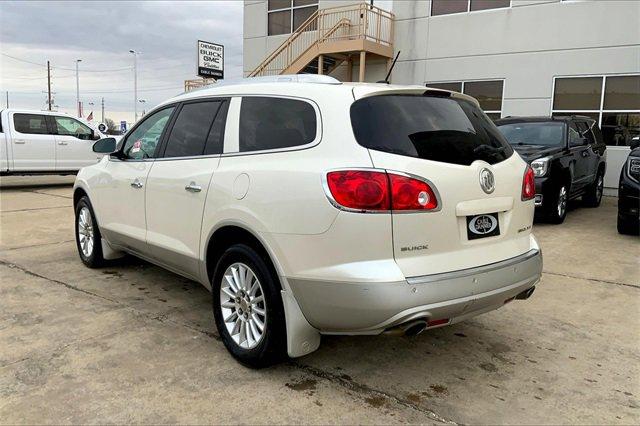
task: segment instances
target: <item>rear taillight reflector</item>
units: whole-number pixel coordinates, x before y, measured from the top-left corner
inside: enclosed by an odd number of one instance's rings
[[[527,166],[523,179],[522,190],[522,200],[525,201],[533,199],[535,196],[535,182],[534,173],[533,169],[529,166]]]
[[[338,207],[359,212],[376,211],[426,211],[438,209],[438,199],[434,189],[425,181],[405,175],[389,172],[374,170],[340,170],[328,172],[326,178],[327,194],[332,202]]]
[[[427,326],[430,327],[432,327],[449,323],[449,319],[447,318],[443,318],[445,319],[430,320],[427,322]]]

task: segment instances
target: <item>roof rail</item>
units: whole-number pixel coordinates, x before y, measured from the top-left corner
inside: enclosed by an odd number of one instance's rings
[[[298,83],[306,83],[325,84],[338,85],[343,83],[332,76],[312,74],[292,74],[288,75],[284,74],[285,75],[263,76],[220,80],[213,84],[194,89],[186,93],[191,93],[202,90],[224,86],[238,85],[242,84],[273,83],[285,83],[289,82]]]

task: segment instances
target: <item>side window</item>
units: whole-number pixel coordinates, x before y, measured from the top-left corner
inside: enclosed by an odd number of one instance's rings
[[[177,117],[169,135],[165,152],[163,157],[175,157],[196,156],[203,155],[208,135],[218,112],[221,102],[217,101],[206,101],[208,102],[188,103],[183,105]]]
[[[27,134],[48,134],[45,116],[36,114],[14,114],[13,118],[14,120],[14,127],[17,132]]]
[[[168,107],[148,116],[127,136],[122,152],[125,157],[131,159],[141,159],[153,157],[156,147],[174,109],[174,107]]]
[[[572,147],[579,146],[583,145],[583,140],[580,135],[579,131],[574,122],[570,122],[569,131],[569,146]]]
[[[287,148],[308,144],[315,139],[317,130],[316,113],[313,107],[308,102],[290,99],[267,97],[243,97],[241,106],[239,132],[239,152],[246,152]]]
[[[582,136],[586,139],[586,143],[589,145],[595,145],[596,143],[594,135],[591,130],[591,126],[595,123],[593,122],[586,122],[582,121],[577,123],[578,127],[579,130]]]
[[[208,136],[205,148],[204,155],[222,154],[223,150],[225,129],[227,113],[229,106],[229,102],[224,100],[221,104]]]
[[[70,117],[64,117],[54,116],[55,121],[57,133],[59,135],[64,135],[73,136],[79,139],[83,140],[87,140],[91,139],[93,135],[93,131],[89,127],[82,123]]]

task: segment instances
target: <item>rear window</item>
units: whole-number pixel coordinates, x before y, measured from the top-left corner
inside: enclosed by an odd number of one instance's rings
[[[499,124],[498,127],[500,131],[505,137],[510,144],[515,146],[524,145],[557,146],[564,146],[565,125],[561,122],[518,122],[520,123]]]
[[[268,97],[243,97],[241,106],[240,119],[240,131],[239,144],[240,152],[245,152],[287,148],[299,146],[313,142],[316,137],[317,126],[315,109],[307,102],[291,99]]]
[[[490,164],[501,162],[512,155],[512,149],[489,118],[473,103],[465,100],[445,97],[410,95],[384,95],[360,99],[351,105],[351,122],[356,139],[361,146],[375,150],[433,161],[464,165],[469,165],[477,160],[483,160]]]
[[[44,115],[15,113],[13,117],[14,117],[14,127],[17,132],[27,134],[48,134],[48,132]]]

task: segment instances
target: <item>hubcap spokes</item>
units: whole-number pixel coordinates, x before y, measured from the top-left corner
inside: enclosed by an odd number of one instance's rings
[[[603,191],[603,178],[600,176],[598,179],[598,181],[596,191],[596,196],[598,201],[601,199]]]
[[[253,272],[245,263],[234,263],[228,267],[224,274],[220,289],[220,304],[223,319],[227,330],[236,344],[245,349],[252,349],[260,343],[266,331],[266,307],[263,290],[259,281]]]
[[[78,216],[78,235],[80,246],[82,253],[85,257],[90,257],[92,253],[94,243],[93,239],[94,233],[91,215],[87,207],[82,207]]]
[[[557,208],[558,214],[561,218],[563,216],[566,209],[567,203],[567,196],[566,187],[563,186],[560,190]]]

